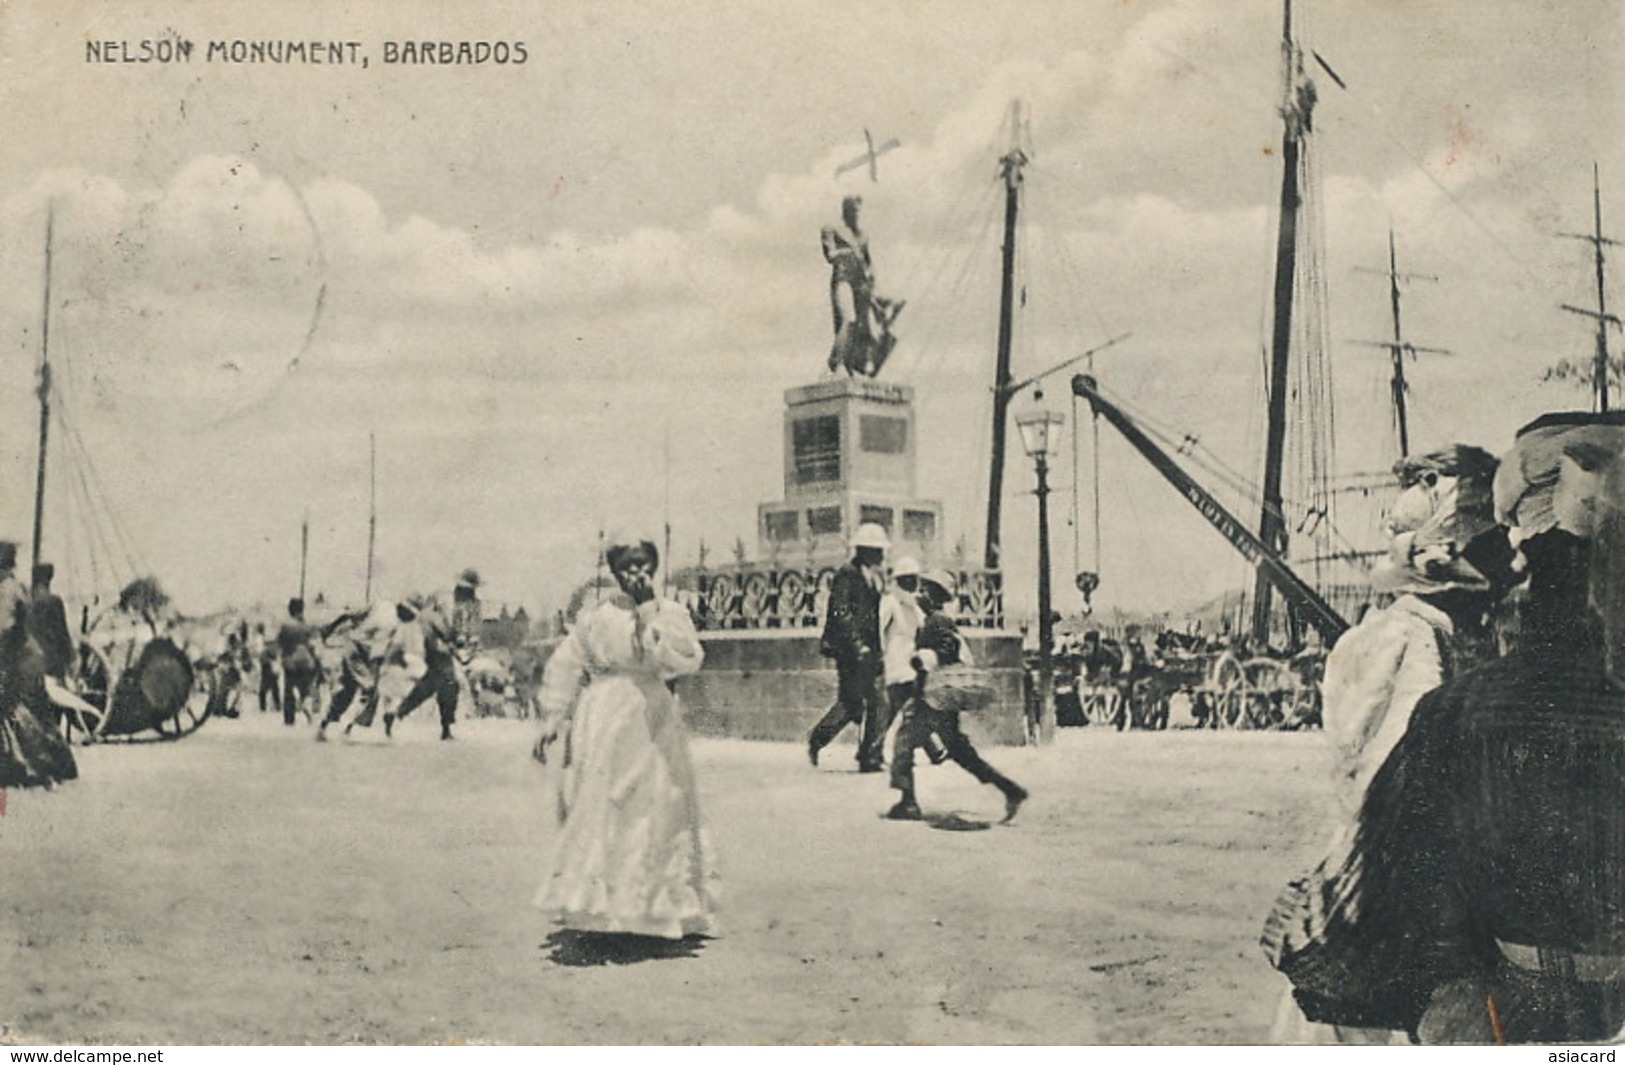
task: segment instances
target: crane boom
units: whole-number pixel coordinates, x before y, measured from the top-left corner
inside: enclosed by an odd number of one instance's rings
[[[1268,547],[1223,505],[1185,472],[1121,410],[1101,395],[1096,381],[1091,375],[1079,374],[1072,378],[1072,391],[1087,400],[1096,413],[1106,418],[1198,512],[1280,591],[1284,599],[1311,623],[1330,647],[1348,628],[1348,623],[1310,586],[1301,579],[1276,552]]]

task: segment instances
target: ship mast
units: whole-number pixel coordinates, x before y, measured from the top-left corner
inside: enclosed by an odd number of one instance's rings
[[[31,546],[31,567],[41,563],[44,507],[47,467],[47,453],[51,381],[48,338],[51,313],[51,297],[54,203],[48,206],[45,251],[45,265],[40,364],[38,394],[40,408],[38,434],[38,453]]]
[[[1000,512],[1009,404],[1014,392],[1011,370],[1011,345],[1013,329],[1016,232],[1023,168],[1029,159],[1021,148],[1019,103],[1012,106],[1013,128],[1012,147],[1000,160],[1000,173],[1006,189],[999,328],[997,342],[997,358],[993,395],[992,440],[984,566],[990,570],[1000,568]]]
[[[1603,236],[1600,199],[1600,186],[1597,163],[1594,163],[1594,231],[1590,234],[1564,233],[1560,235],[1586,241],[1593,244],[1597,292],[1597,308],[1593,310],[1563,304],[1562,308],[1576,314],[1593,318],[1596,322],[1596,350],[1592,373],[1592,386],[1596,407],[1599,412],[1606,412],[1609,408],[1608,376],[1610,368],[1607,334],[1608,326],[1620,327],[1621,320],[1608,312],[1605,293],[1604,246],[1621,243]]]
[[[1302,53],[1293,37],[1291,0],[1284,3],[1282,50],[1284,73],[1282,160],[1283,165],[1273,304],[1274,312],[1268,392],[1267,435],[1259,539],[1273,553],[1285,555],[1286,533],[1282,492],[1294,285],[1296,276],[1297,221],[1301,198],[1299,183],[1300,156],[1303,142],[1309,132],[1315,97],[1314,85],[1304,74]],[[1252,607],[1251,634],[1255,646],[1261,649],[1269,643],[1272,584],[1261,569],[1256,578]]]
[[[369,436],[369,520],[364,602],[367,607],[372,605],[371,593],[375,554],[376,526],[376,435],[373,431]]]
[[[1359,268],[1366,272],[1381,273],[1388,278],[1392,321],[1392,339],[1388,341],[1365,341],[1361,343],[1388,350],[1391,362],[1390,395],[1397,433],[1398,457],[1402,459],[1410,455],[1407,402],[1408,386],[1405,379],[1404,355],[1421,353],[1450,354],[1447,349],[1423,347],[1408,343],[1403,339],[1401,312],[1401,280],[1437,280],[1437,276],[1412,273],[1401,274],[1398,270],[1394,230],[1390,227],[1388,236],[1389,250],[1389,266],[1385,272]]]
[[[1388,276],[1390,283],[1390,294],[1393,330],[1393,339],[1390,352],[1392,366],[1391,395],[1398,437],[1399,457],[1403,459],[1409,455],[1409,443],[1406,404],[1406,385],[1404,375],[1404,351],[1401,322],[1401,302],[1394,232],[1390,226],[1389,235],[1390,260]]]

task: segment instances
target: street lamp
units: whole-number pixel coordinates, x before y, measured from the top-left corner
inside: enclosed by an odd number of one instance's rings
[[[1036,463],[1039,536],[1038,582],[1039,644],[1039,716],[1037,724],[1037,742],[1042,745],[1053,741],[1055,725],[1052,650],[1053,640],[1047,495],[1048,456],[1051,450],[1052,436],[1066,421],[1065,416],[1055,411],[1043,410],[1019,415],[1016,420],[1027,453]]]

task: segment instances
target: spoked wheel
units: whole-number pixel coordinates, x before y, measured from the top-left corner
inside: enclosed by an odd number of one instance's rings
[[[1248,715],[1250,688],[1245,671],[1240,662],[1227,655],[1214,662],[1211,683],[1214,727],[1231,729],[1245,727]]]
[[[1268,659],[1249,662],[1246,670],[1250,691],[1247,707],[1247,727],[1258,729],[1276,729],[1282,727],[1285,721],[1282,705],[1293,685],[1293,677],[1278,663]]]
[[[198,700],[190,699],[169,716],[157,722],[153,727],[166,740],[178,739],[198,730],[211,715],[209,702],[205,700],[200,705]]]
[[[1079,689],[1087,724],[1094,726],[1107,726],[1115,723],[1119,709],[1121,697],[1116,687],[1107,685],[1086,687]]]
[[[111,683],[111,672],[104,653],[87,643],[81,643],[78,649],[78,670],[64,687],[90,707],[57,707],[58,719],[67,741],[74,744],[89,744],[97,739],[104,722]]]
[[[1301,729],[1323,727],[1319,690],[1312,686],[1298,687],[1293,693],[1291,703],[1291,715],[1286,727]]]
[[[99,731],[105,718],[101,712],[77,707],[56,707],[59,723],[63,734],[68,743],[79,745],[89,745],[97,739]]]
[[[209,716],[209,706],[206,694],[200,699],[196,690],[194,670],[183,652],[168,640],[153,640],[144,649],[135,666],[136,672],[127,698],[137,701],[146,711],[145,723],[165,740],[176,739],[196,731]]]

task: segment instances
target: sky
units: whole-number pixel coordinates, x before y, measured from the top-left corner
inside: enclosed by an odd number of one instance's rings
[[[1127,333],[1092,361],[1107,391],[1253,480],[1261,460],[1262,381],[1280,180],[1280,0],[634,2],[247,4],[15,0],[0,10],[0,102],[13,120],[0,165],[0,535],[28,542],[37,450],[36,367],[48,347],[56,381],[44,554],[58,561],[72,592],[151,572],[188,612],[281,601],[299,588],[301,524],[310,523],[307,588],[339,603],[364,597],[369,514],[376,511],[375,596],[444,588],[465,565],[481,569],[488,598],[552,610],[593,570],[599,531],[671,528],[675,564],[755,546],[756,503],[782,497],[782,394],[823,374],[830,319],[818,228],[836,220],[842,195],[862,194],[880,292],[908,300],[887,379],[916,388],[922,494],[943,502],[950,539],[981,555],[998,288],[1001,155],[1012,146],[1014,101],[1025,151],[1014,376],[1024,379]],[[1300,0],[1294,18],[1317,62],[1311,231],[1319,248],[1340,475],[1369,475],[1393,461],[1384,351],[1359,343],[1388,337],[1387,239],[1392,226],[1403,272],[1406,339],[1452,353],[1407,362],[1416,448],[1462,440],[1503,452],[1518,426],[1543,411],[1588,406],[1584,388],[1542,380],[1547,366],[1592,352],[1591,323],[1559,308],[1596,302],[1589,232],[1595,163],[1605,229],[1625,238],[1621,6],[1606,0]],[[1236,553],[1103,426],[1096,511],[1092,429],[1084,419],[1053,457],[1052,531],[1058,608],[1076,612],[1075,569],[1099,571],[1098,608],[1181,611],[1246,579]],[[1010,608],[1030,611],[1037,582],[1033,468],[1011,435],[1003,533]],[[252,64],[205,58],[209,41],[354,41],[367,64]],[[400,41],[499,42],[526,61],[448,66],[383,62]],[[188,63],[91,62],[86,53],[139,56],[142,41],[192,41]],[[1013,405],[1074,413],[1064,371]],[[865,132],[901,143],[868,173],[834,171],[861,150]]]

